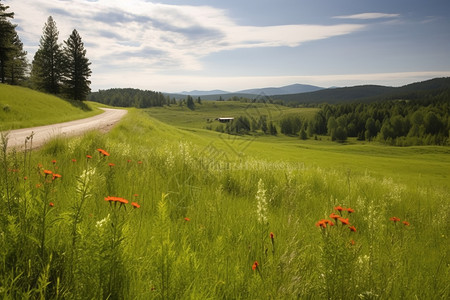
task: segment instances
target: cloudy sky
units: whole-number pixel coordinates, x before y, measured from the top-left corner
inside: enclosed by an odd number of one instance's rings
[[[172,0],[2,0],[15,14],[14,22],[19,25],[18,31],[31,60],[38,47],[44,24],[50,14],[56,22],[61,43],[68,38],[74,27],[80,33],[92,65],[92,90],[120,87],[130,87],[169,92],[218,89],[233,91],[250,88],[281,86],[296,83],[317,85],[322,87],[373,84],[396,86],[436,77],[450,76],[450,0],[226,0]]]

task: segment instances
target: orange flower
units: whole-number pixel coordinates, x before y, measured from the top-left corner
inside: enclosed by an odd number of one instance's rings
[[[257,269],[259,265],[257,261],[255,261],[252,266],[252,270],[256,270]]]
[[[186,221],[190,221],[190,218],[186,217],[183,219]]]
[[[349,223],[349,219],[347,218],[348,219],[343,218],[339,218],[339,220],[343,225],[347,225],[351,224]]]
[[[131,205],[135,208],[140,208],[140,205],[138,203],[134,202],[132,202]]]
[[[336,221],[339,217],[340,219],[340,216],[334,213],[332,213],[332,215],[331,213],[329,217],[335,220]]]
[[[395,223],[400,221],[400,218],[396,217],[391,217],[389,220],[393,221]]]
[[[56,164],[57,161],[56,160],[52,160],[52,163],[55,164]]]
[[[128,158],[127,163],[130,163],[132,161],[129,159]]]
[[[74,162],[78,161],[75,159],[70,160],[73,162]]]
[[[410,223],[407,221],[403,221],[402,223],[406,226],[410,226]]]
[[[62,175],[54,173],[53,176],[52,180],[53,179],[54,180],[58,178],[61,178],[62,176]]]
[[[110,166],[108,167],[111,167],[116,166],[114,165],[116,164],[112,163],[107,164]]]
[[[100,149],[97,149],[98,152],[104,156],[110,156],[110,154],[104,150],[99,148]]]
[[[123,198],[119,198],[116,200],[122,204],[128,204],[129,201]]]
[[[330,225],[330,226],[334,226],[335,224],[331,221],[326,219],[322,221],[325,222],[323,223]]]
[[[318,228],[319,227],[326,228],[326,223],[324,219],[320,220],[315,224]]]
[[[138,161],[138,164],[142,164],[142,161]]]
[[[50,175],[54,174],[53,173],[52,171],[48,170],[43,170],[43,171],[45,175],[45,176]]]
[[[137,194],[132,195],[135,197],[136,197],[140,196]]]
[[[344,208],[340,206],[336,206],[338,207],[334,207],[334,210],[336,210],[340,212],[343,210],[344,210]]]
[[[91,159],[93,157],[90,155],[86,155],[87,160],[88,159]]]
[[[274,238],[274,233],[272,232],[270,232],[270,239],[273,240]]]
[[[356,232],[356,228],[353,226],[351,226],[349,227],[350,231],[355,232]]]
[[[50,207],[54,207],[54,203],[52,202],[50,202],[49,205]]]
[[[354,213],[355,211],[351,208],[347,208],[347,212],[350,213]]]
[[[27,180],[29,178],[26,176],[22,179]]]
[[[109,197],[105,197],[104,200],[108,202],[112,202],[116,201],[115,198],[116,197],[107,196]]]
[[[353,240],[351,240],[350,243],[352,246],[355,245],[355,241]]]

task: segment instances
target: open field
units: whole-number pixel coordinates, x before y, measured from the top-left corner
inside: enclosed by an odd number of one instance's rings
[[[98,104],[90,103],[72,102],[65,101],[57,97],[48,94],[42,93],[26,88],[15,86],[0,84],[0,131],[38,126],[63,122],[89,117],[103,112],[96,108]]]
[[[0,236],[0,294],[3,298],[96,299],[381,299],[448,299],[450,295],[448,279],[450,275],[449,255],[450,213],[448,174],[449,168],[448,147],[393,148],[374,144],[366,145],[354,141],[345,145],[316,140],[301,141],[294,137],[276,136],[230,136],[204,128],[206,115],[214,116],[213,112],[202,111],[176,113],[174,108],[167,109],[131,110],[122,122],[106,135],[93,132],[77,138],[54,140],[37,152],[2,154],[0,159],[1,187]],[[221,112],[234,113],[231,107]]]

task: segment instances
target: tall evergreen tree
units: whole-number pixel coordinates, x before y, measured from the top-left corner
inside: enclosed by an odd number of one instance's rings
[[[3,84],[6,80],[6,64],[10,55],[14,48],[12,44],[12,40],[14,35],[16,26],[12,24],[9,20],[14,17],[14,12],[7,12],[10,6],[6,6],[0,3],[0,79]]]
[[[16,31],[14,35],[12,39],[12,43],[13,49],[10,54],[6,63],[6,79],[8,83],[15,85],[19,84],[20,82],[24,80],[27,74],[28,68],[27,52],[23,50],[23,45]]]
[[[74,29],[67,41],[65,41],[64,56],[65,64],[65,68],[63,79],[65,91],[69,98],[76,100],[85,100],[90,91],[90,82],[88,79],[92,73],[89,66],[91,64],[86,56],[86,52],[84,45],[78,32]]]
[[[60,93],[61,83],[63,68],[63,55],[61,46],[58,42],[58,37],[59,33],[56,26],[56,23],[50,15],[43,29],[43,35],[41,36],[39,48],[34,57],[32,65],[32,72],[31,74],[33,85],[39,90],[54,94]]]

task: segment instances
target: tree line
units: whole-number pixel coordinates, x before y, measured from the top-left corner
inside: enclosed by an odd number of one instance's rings
[[[0,3],[0,78],[2,83],[6,83],[14,85],[24,85],[40,91],[65,97],[74,100],[85,100],[90,91],[90,83],[89,78],[92,73],[90,67],[91,64],[86,56],[86,51],[81,37],[76,29],[73,30],[68,39],[64,41],[64,45],[58,42],[59,34],[56,23],[50,15],[44,26],[38,49],[30,66],[27,59],[27,52],[23,50],[23,45],[17,33],[16,29],[17,25],[10,22],[14,17],[14,12],[8,12],[9,7]]]
[[[290,135],[299,135],[303,138],[312,137],[318,135],[328,135],[332,141],[343,142],[349,137],[354,137],[359,140],[376,141],[392,145],[402,146],[417,145],[445,145],[449,144],[450,124],[450,104],[448,100],[450,96],[447,91],[446,95],[441,94],[428,100],[394,100],[369,103],[333,104],[335,105],[326,104],[320,105],[320,109],[311,121],[292,116],[286,116],[279,121],[282,133]]]

